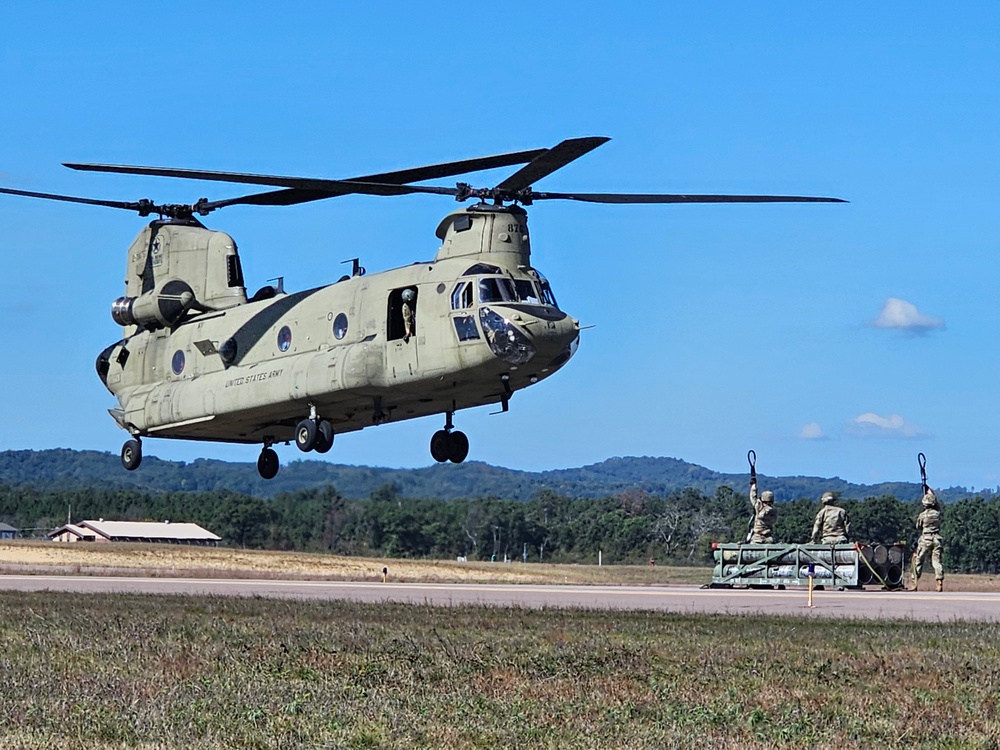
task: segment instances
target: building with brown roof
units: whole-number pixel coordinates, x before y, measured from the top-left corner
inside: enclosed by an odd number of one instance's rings
[[[53,541],[70,542],[88,541],[101,542],[136,542],[186,544],[215,546],[221,541],[220,537],[194,523],[111,521],[101,519],[81,521],[77,524],[66,524],[49,533],[48,538]]]

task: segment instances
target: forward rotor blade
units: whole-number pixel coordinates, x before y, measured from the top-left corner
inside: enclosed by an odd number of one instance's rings
[[[537,192],[525,189],[520,192],[503,191],[499,188],[473,189],[469,186],[455,187],[413,185],[395,185],[356,181],[343,181],[344,187],[354,193],[376,195],[432,194],[452,196],[462,200],[478,197],[482,200],[497,199],[522,202],[526,205],[538,200],[570,200],[594,203],[619,204],[739,203],[847,203],[844,199],[824,197],[764,195],[661,194],[575,193]],[[288,190],[265,193],[209,203],[205,205],[211,209],[224,206],[243,203],[257,205],[285,205],[286,195],[305,191]]]
[[[611,139],[606,137],[585,137],[565,140],[550,149],[544,151],[524,167],[508,177],[495,187],[499,191],[508,191],[515,192],[528,187],[544,177],[561,168]]]
[[[848,201],[839,198],[799,196],[759,195],[726,195],[656,194],[581,193],[567,193],[537,192],[531,191],[530,200],[570,200],[597,203],[622,204],[662,204],[685,203],[755,203],[814,202],[847,203]]]

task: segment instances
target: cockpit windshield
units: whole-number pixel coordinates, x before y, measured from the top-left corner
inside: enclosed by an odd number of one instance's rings
[[[543,305],[558,307],[547,281],[541,276],[537,283],[529,279],[515,279],[505,276],[483,277],[478,280],[478,302],[483,303],[510,302]],[[457,309],[460,305],[454,297],[453,302],[453,308]],[[455,295],[461,294],[458,287],[455,291]]]
[[[506,278],[492,278],[488,277],[479,279],[479,302],[484,303],[510,301],[515,301],[515,295],[513,287],[510,281]]]
[[[541,299],[533,282],[529,280],[515,280],[515,288],[519,301],[534,304],[541,304]]]

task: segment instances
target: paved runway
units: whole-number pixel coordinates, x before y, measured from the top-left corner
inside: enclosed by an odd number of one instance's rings
[[[601,586],[403,583],[170,578],[25,575],[0,575],[0,590],[55,591],[86,593],[115,592],[320,599],[427,604],[438,606],[480,605],[501,607],[634,609],[686,613],[794,615],[798,616],[942,621],[961,620],[1000,621],[1000,592],[816,591],[812,608],[808,608],[806,591],[704,589],[690,586]]]

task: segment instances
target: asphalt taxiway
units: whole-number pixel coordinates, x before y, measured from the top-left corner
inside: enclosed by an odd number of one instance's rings
[[[438,606],[471,606],[645,610],[693,614],[760,615],[883,619],[1000,621],[1000,592],[926,592],[859,590],[814,592],[812,608],[805,590],[710,589],[691,586],[607,586],[411,583],[224,579],[26,575],[0,575],[0,590],[45,591],[92,594],[115,593],[170,594],[340,600],[380,603],[389,602]]]

